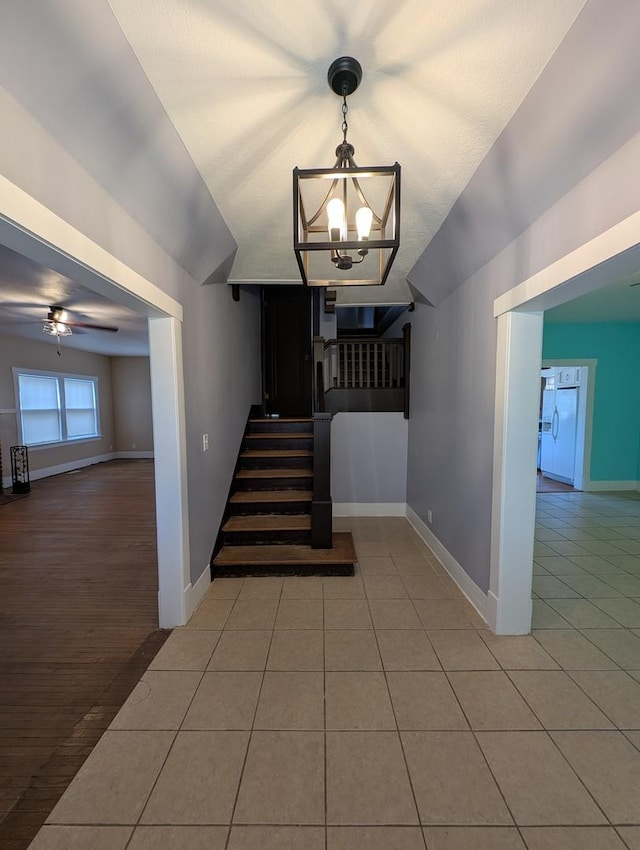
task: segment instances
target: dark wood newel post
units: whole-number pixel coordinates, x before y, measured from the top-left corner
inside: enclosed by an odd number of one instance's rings
[[[410,419],[410,375],[411,353],[411,324],[407,323],[403,326],[404,350],[404,387],[405,391],[404,396],[404,419]]]
[[[332,413],[314,413],[313,417],[314,427],[314,470],[313,497],[311,509],[311,548],[316,549],[332,549],[332,505],[330,472],[331,450],[331,431]]]

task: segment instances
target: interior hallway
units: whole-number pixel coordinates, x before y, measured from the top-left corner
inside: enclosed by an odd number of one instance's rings
[[[188,850],[388,850],[619,850],[640,848],[640,630],[622,626],[578,629],[552,609],[538,608],[533,636],[499,637],[492,635],[403,518],[338,520],[339,528],[352,528],[361,565],[355,578],[222,579],[215,581],[188,626],[173,633],[32,844],[34,849]]]

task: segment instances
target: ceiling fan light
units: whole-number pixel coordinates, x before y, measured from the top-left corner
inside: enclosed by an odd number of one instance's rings
[[[43,323],[42,331],[49,335],[58,337],[63,336],[68,336],[72,334],[72,328],[61,322],[52,320],[48,320]]]

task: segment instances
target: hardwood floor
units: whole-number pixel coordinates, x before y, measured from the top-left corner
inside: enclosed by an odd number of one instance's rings
[[[560,482],[545,476],[538,470],[537,475],[536,493],[561,492],[575,492],[574,487],[571,485]]]
[[[0,506],[0,849],[12,850],[25,848],[169,634],[157,628],[157,566],[153,461],[142,460],[103,463],[72,473],[34,482],[28,498]]]

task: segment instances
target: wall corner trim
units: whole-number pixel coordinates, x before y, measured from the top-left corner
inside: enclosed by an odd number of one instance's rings
[[[208,563],[202,573],[195,583],[189,583],[185,589],[184,594],[186,621],[188,621],[197,608],[206,593],[211,582],[210,566]]]
[[[433,552],[453,580],[484,621],[491,625],[490,616],[490,602],[487,594],[483,592],[457,561],[411,507],[407,505],[406,516],[410,524],[427,545]]]

